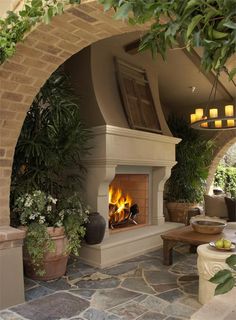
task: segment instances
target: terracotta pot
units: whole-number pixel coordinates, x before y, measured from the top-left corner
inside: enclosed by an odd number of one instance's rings
[[[170,202],[166,204],[167,210],[168,208],[169,217],[171,222],[177,222],[187,224],[187,219],[188,211],[191,209],[196,207],[198,205],[195,203],[182,203],[174,202]]]
[[[66,253],[67,239],[65,233],[64,227],[57,228],[49,227],[47,229],[50,236],[53,242],[55,247],[55,251],[51,252],[46,252],[43,259],[42,269],[45,270],[45,274],[42,277],[35,273],[31,260],[25,247],[23,251],[24,271],[26,276],[32,279],[39,280],[51,280],[56,279],[64,275],[66,271],[67,263],[69,254]]]

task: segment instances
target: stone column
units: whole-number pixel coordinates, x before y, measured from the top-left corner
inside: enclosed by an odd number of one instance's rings
[[[23,267],[22,250],[23,240],[25,236],[25,232],[8,226],[1,226],[0,229],[0,309],[3,309],[24,302],[24,288]]]
[[[208,303],[214,296],[215,289],[217,285],[210,282],[209,283],[209,279],[215,275],[219,271],[225,269],[230,269],[228,265],[224,261],[233,253],[226,251],[217,251],[213,248],[211,248],[207,243],[202,245],[198,246],[197,253],[198,251],[198,257],[197,264],[199,276],[199,302],[203,304]]]
[[[164,223],[165,219],[163,213],[163,197],[164,185],[167,180],[170,176],[171,172],[171,167],[155,167],[153,168],[152,177],[152,209],[151,224],[154,225],[160,225]]]

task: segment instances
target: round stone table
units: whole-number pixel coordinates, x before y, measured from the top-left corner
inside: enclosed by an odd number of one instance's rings
[[[213,276],[220,270],[226,269],[230,269],[228,265],[224,261],[231,255],[236,253],[236,251],[221,251],[211,247],[207,243],[202,245],[198,246],[197,250],[198,256],[197,264],[199,276],[199,302],[202,304],[209,302],[214,295],[215,287],[216,289],[216,285],[208,281]]]

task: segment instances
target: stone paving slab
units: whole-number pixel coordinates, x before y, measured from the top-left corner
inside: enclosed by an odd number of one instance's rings
[[[125,304],[123,304],[109,310],[113,313],[119,316],[123,319],[125,319],[130,320],[135,319],[140,316],[147,312],[149,310],[144,306],[134,301],[132,301]]]
[[[0,320],[133,320],[189,320],[190,316],[201,307],[197,300],[198,278],[196,272],[196,254],[191,254],[183,247],[179,247],[179,252],[174,252],[175,257],[173,266],[162,266],[162,250],[156,250],[111,267],[103,269],[99,269],[88,266],[76,258],[70,258],[67,270],[66,276],[54,281],[35,281],[25,278],[26,297],[28,302],[0,312]]]
[[[188,320],[193,313],[194,313],[195,309],[192,308],[186,305],[184,305],[178,302],[174,302],[174,303],[168,305],[163,311],[164,314],[176,317],[187,318]],[[206,318],[201,320],[210,320]]]
[[[88,320],[118,320],[121,318],[113,314],[110,314],[106,312],[92,308],[88,308],[83,314],[83,317]]]
[[[162,293],[157,296],[162,299],[172,303],[173,302],[179,299],[184,297],[185,296],[183,292],[182,292],[178,289],[172,289],[174,290],[170,290]]]
[[[25,300],[27,301],[34,300],[46,295],[52,294],[54,291],[46,287],[42,286],[38,286],[28,290],[25,293]]]
[[[115,276],[124,274],[136,269],[138,266],[138,262],[136,261],[134,262],[129,262],[123,263],[113,267],[104,269],[102,272],[109,275],[113,275]]]
[[[143,278],[128,278],[124,280],[121,285],[122,287],[128,289],[142,293],[150,294],[154,294],[156,293],[146,282]]]
[[[17,306],[10,309],[26,318],[36,320],[54,320],[64,318],[69,318],[75,315],[79,315],[82,312],[89,307],[89,302],[81,298],[65,292],[60,292],[47,296],[37,300],[32,301],[26,304],[22,304]]]
[[[136,319],[141,320],[161,320],[166,319],[166,316],[160,313],[154,312],[150,312],[150,311],[145,313],[140,317]]]
[[[148,309],[148,310],[156,312],[161,312],[170,305],[170,303],[162,299],[155,296],[148,296],[146,299],[141,302],[140,303],[140,304]]]
[[[10,311],[0,311],[0,320],[20,320],[25,319],[21,317],[21,316]]]
[[[106,310],[133,299],[141,294],[134,292],[126,290],[121,288],[116,288],[118,289],[108,290],[103,290],[97,291],[94,295],[92,299],[91,306],[101,310]]]
[[[168,271],[163,270],[165,271],[160,270],[162,271],[144,271],[144,276],[147,282],[152,285],[162,284],[166,284],[176,282],[177,278],[177,276],[168,272]]]

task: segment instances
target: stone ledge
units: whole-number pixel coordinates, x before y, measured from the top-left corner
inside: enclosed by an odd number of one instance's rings
[[[233,288],[231,291],[225,294],[216,296],[211,299],[211,301],[206,304],[195,313],[192,315],[191,320],[201,320],[205,319],[210,320],[235,320],[236,318],[236,298],[235,300],[236,292],[236,288]]]
[[[126,260],[140,255],[156,249],[162,246],[163,242],[160,235],[164,232],[184,226],[181,223],[167,222],[161,225],[152,225],[127,231],[111,234],[109,237],[105,238],[101,244],[91,245],[84,243],[81,248],[80,253],[80,259],[87,264],[95,267],[102,268],[109,267]]]
[[[13,241],[20,240],[24,239],[25,235],[25,231],[21,230],[8,226],[0,226],[0,243],[8,241]]]

